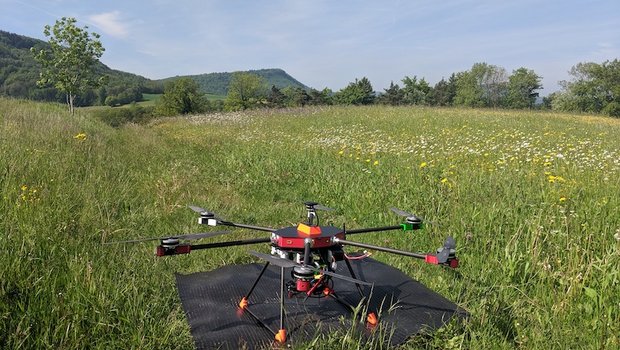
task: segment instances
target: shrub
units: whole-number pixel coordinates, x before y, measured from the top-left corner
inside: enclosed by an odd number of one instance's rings
[[[143,124],[155,118],[156,116],[154,107],[144,107],[134,104],[129,107],[105,108],[96,110],[93,114],[97,118],[113,127],[119,127],[128,123],[134,123]]]

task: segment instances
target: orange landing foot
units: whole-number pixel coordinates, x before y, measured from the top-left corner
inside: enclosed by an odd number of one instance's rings
[[[281,328],[275,336],[275,340],[280,343],[282,343],[286,342],[286,330]]]
[[[373,326],[375,326],[378,322],[377,316],[374,312],[370,312],[367,316],[367,321],[368,325]]]
[[[246,297],[243,297],[239,303],[239,305],[238,303],[239,308],[244,309],[246,309],[248,305],[248,302]]]

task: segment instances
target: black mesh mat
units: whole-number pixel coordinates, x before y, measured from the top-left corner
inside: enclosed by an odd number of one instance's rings
[[[271,346],[274,342],[274,335],[247,313],[241,314],[238,308],[239,301],[247,293],[263,266],[259,264],[226,266],[212,271],[176,276],[180,298],[189,323],[196,347],[200,349],[220,348],[225,349],[258,349]],[[396,269],[372,259],[350,261],[357,278],[374,283],[368,309],[379,312],[381,325],[390,328],[392,345],[400,344],[421,331],[431,331],[442,326],[455,315],[464,316],[465,312],[453,303]],[[305,301],[299,297],[285,298],[285,325],[289,342],[308,341],[320,332],[338,328],[346,330],[351,326],[351,311],[333,298],[310,298]],[[279,330],[280,300],[280,267],[270,265],[249,299],[249,310],[274,331]],[[340,298],[353,305],[358,305],[361,298],[355,284],[341,280],[334,280],[334,290]],[[345,263],[339,263],[337,273],[349,276]],[[285,281],[290,279],[290,269],[285,269]],[[362,286],[365,294],[369,294],[371,287]]]

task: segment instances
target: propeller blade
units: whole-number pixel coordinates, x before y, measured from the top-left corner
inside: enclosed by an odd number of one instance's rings
[[[318,210],[329,211],[333,211],[334,209],[322,205],[317,202],[311,201],[306,201],[302,203],[309,209],[312,208]]]
[[[195,240],[199,239],[212,237],[231,233],[231,231],[214,231],[212,232],[198,233],[182,235],[170,237],[170,238],[174,238],[186,240]]]
[[[326,211],[334,211],[334,209],[329,207],[324,206],[319,204],[318,204],[313,207],[316,209]]]
[[[103,244],[105,245],[112,244],[131,243],[160,240],[162,239],[169,238],[167,237],[162,238],[156,237],[154,238],[145,238],[129,240],[122,241],[118,241],[104,242]]]
[[[328,271],[320,271],[320,273],[336,278],[340,279],[354,283],[364,285],[372,286],[373,284],[368,282],[357,279],[343,275],[338,274]]]
[[[204,208],[192,205],[188,205],[189,208],[195,212],[201,215],[201,217],[205,217],[214,219],[218,221],[222,221],[221,220],[219,217],[218,218],[214,212],[211,212]]]
[[[105,244],[128,243],[135,243],[140,242],[160,240],[171,239],[194,240],[212,237],[216,236],[230,233],[232,231],[215,231],[211,232],[199,233],[180,235],[161,237],[145,238],[129,240],[121,241],[115,241],[102,243]]]
[[[393,207],[389,209],[398,215],[407,218],[416,218],[426,223],[429,223],[435,225],[440,226],[440,225],[434,222],[430,221],[427,220],[414,214],[398,209],[398,208]]]
[[[189,208],[195,212],[200,214],[204,212],[209,212],[205,209],[197,206],[189,205],[188,206]]]
[[[447,262],[450,254],[450,250],[445,248],[436,254],[437,260],[439,264],[443,264]]]
[[[397,208],[393,207],[389,209],[398,215],[405,217],[411,217],[416,215],[409,213]]]
[[[290,260],[285,259],[270,255],[257,252],[253,251],[249,251],[250,254],[277,266],[287,268],[291,267],[298,266],[298,264]]]
[[[445,241],[444,244],[444,248],[450,250],[450,249],[454,249],[456,248],[456,244],[455,240],[452,236],[448,236]]]

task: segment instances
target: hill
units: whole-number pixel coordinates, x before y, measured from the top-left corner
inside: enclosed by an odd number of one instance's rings
[[[41,40],[0,30],[0,96],[5,96],[42,101],[50,101],[63,102],[66,98],[53,87],[39,88],[36,85],[41,69],[30,51],[31,46],[38,49],[48,47],[47,43]],[[98,71],[109,78],[107,82],[102,88],[92,90],[78,97],[76,105],[80,106],[99,105],[117,105],[143,100],[143,94],[155,94],[162,93],[164,83],[184,76],[177,76],[159,80],[153,80],[134,74],[113,69],[102,63],[98,63]],[[196,81],[205,93],[222,96],[227,94],[227,90],[233,73],[225,72],[223,73],[210,73],[188,76]],[[263,77],[269,86],[274,85],[280,88],[289,87],[298,87],[308,90],[308,87],[301,83],[281,69],[262,69],[246,71]]]
[[[50,87],[41,89],[36,86],[41,68],[30,51],[31,46],[38,49],[50,47],[45,41],[0,30],[0,95],[34,100],[63,102],[66,98],[54,88]],[[143,93],[162,93],[161,84],[141,76],[117,70],[112,69],[99,62],[97,69],[103,75],[107,76],[108,80],[105,86],[78,96],[77,105],[109,104],[127,103],[133,101],[140,101]]]
[[[282,227],[301,217],[301,200],[313,199],[337,210],[322,214],[325,221],[349,228],[394,225],[400,220],[387,209],[394,205],[437,223],[415,233],[397,232],[351,236],[368,243],[415,251],[439,247],[446,235],[454,235],[462,265],[456,272],[389,254],[374,251],[373,258],[395,267],[468,310],[471,317],[463,324],[453,323],[434,334],[414,339],[403,348],[446,349],[537,349],[558,348],[615,349],[620,343],[620,272],[620,195],[620,119],[533,112],[442,108],[380,107],[329,107],[280,110],[266,110],[163,119],[154,124],[109,128],[81,109],[73,117],[60,105],[0,98],[0,305],[0,349],[72,349],[93,348],[192,349],[193,343],[175,286],[175,273],[185,274],[254,261],[246,250],[269,251],[266,245],[195,251],[186,256],[153,258],[155,242],[131,245],[106,245],[102,242],[142,237],[158,237],[201,230],[187,204],[202,205],[229,219],[263,226]],[[311,348],[365,349],[386,348],[356,338],[360,328],[349,334],[320,334]],[[270,237],[257,232],[240,229],[231,233],[231,239]],[[245,291],[230,290],[233,298]]]
[[[160,80],[164,82],[184,77],[189,77],[198,83],[203,92],[216,95],[226,95],[228,91],[228,87],[234,72],[224,72],[220,73],[209,73],[197,75],[177,76]],[[305,90],[309,90],[309,87],[308,87],[297,80],[281,69],[270,69],[250,70],[244,72],[255,74],[263,78],[269,87],[273,85],[281,89],[286,87],[301,88]]]

